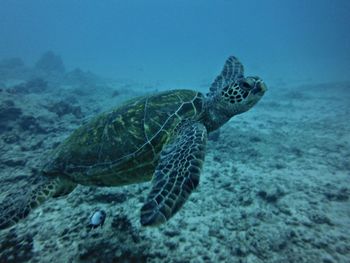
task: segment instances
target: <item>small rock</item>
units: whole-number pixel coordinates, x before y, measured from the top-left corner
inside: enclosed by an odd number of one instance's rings
[[[333,261],[329,256],[328,258],[327,256],[323,258],[322,261],[324,263],[333,263],[336,261]]]
[[[74,106],[64,101],[60,101],[60,102],[55,103],[52,105],[47,107],[48,110],[57,114],[58,117],[61,117],[68,114],[72,114],[73,115],[77,118],[82,118],[83,116],[83,114],[80,106]]]
[[[256,136],[253,136],[249,138],[250,142],[255,143],[260,142],[263,140],[261,138]]]
[[[0,244],[0,262],[28,262],[32,258],[33,252],[33,239],[29,233],[23,236],[18,236],[16,232],[10,232],[5,235],[7,236],[2,237],[2,240]]]
[[[346,187],[342,187],[341,189],[330,190],[324,193],[325,196],[328,200],[333,201],[347,201],[349,198],[350,194],[350,190]]]
[[[283,163],[278,163],[280,162],[276,163],[275,163],[274,167],[279,170],[282,169],[286,168],[286,165]]]
[[[111,97],[113,98],[119,96],[121,95],[119,94],[121,94],[119,90],[114,90],[112,93]]]
[[[10,100],[7,100],[3,101],[1,106],[4,107],[14,107],[15,105],[14,101]]]
[[[272,188],[264,190],[262,190],[258,191],[257,195],[264,200],[269,203],[274,203],[278,201],[279,199],[285,195],[285,193],[281,188],[277,187],[272,187]]]
[[[100,192],[92,196],[91,197],[92,200],[101,203],[110,203],[114,202],[120,204],[126,201],[127,199],[127,197],[125,193],[120,192],[116,193]]]
[[[100,235],[100,233],[98,232],[93,232],[91,235],[92,238],[98,238]]]
[[[233,254],[239,257],[241,257],[246,256],[248,252],[247,253],[247,248],[242,246],[239,246],[239,245],[233,250]]]
[[[20,137],[16,134],[6,134],[5,136],[4,134],[3,140],[5,143],[10,144],[17,143],[20,139]]]
[[[14,121],[18,119],[22,114],[22,110],[19,108],[13,106],[3,105],[4,104],[0,105],[0,122],[6,123],[6,122],[10,121]]]
[[[44,142],[42,139],[41,141],[37,141],[39,142],[33,144],[33,145],[30,146],[30,150],[36,150],[42,148]]]
[[[171,250],[173,250],[177,248],[178,247],[178,243],[175,242],[170,240],[168,240],[164,242],[164,245]]]
[[[69,231],[69,230],[70,229],[66,228],[62,231],[61,236],[65,236]]]
[[[179,236],[181,232],[179,230],[175,229],[168,229],[164,231],[164,234],[169,237],[172,237]]]
[[[47,133],[47,131],[43,128],[40,125],[36,118],[32,116],[26,115],[24,116],[22,116],[19,121],[19,125],[23,131],[30,131],[36,133]]]
[[[112,219],[111,227],[120,231],[126,231],[126,232],[134,230],[131,223],[127,216],[118,214],[120,215],[118,215],[114,216],[113,221]]]
[[[2,163],[10,167],[23,166],[25,165],[26,161],[27,160],[19,159],[9,159],[7,160],[2,160]]]
[[[325,215],[320,213],[312,213],[309,217],[309,219],[313,222],[317,224],[322,224],[333,225],[333,224],[329,218]]]
[[[240,205],[245,206],[249,206],[253,203],[253,199],[249,196],[240,196],[239,195],[238,200],[240,204]]]

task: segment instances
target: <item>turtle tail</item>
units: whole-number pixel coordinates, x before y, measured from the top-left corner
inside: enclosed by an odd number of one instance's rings
[[[13,225],[22,219],[28,216],[29,212],[33,209],[41,204],[51,197],[55,197],[67,194],[71,192],[75,188],[75,184],[71,183],[66,180],[59,177],[48,177],[41,175],[39,176],[35,176],[23,187],[22,187],[15,192],[8,194],[4,199],[0,205],[0,229],[4,229],[9,227]]]

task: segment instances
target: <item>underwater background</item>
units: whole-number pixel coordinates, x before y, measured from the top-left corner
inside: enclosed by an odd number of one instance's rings
[[[80,186],[67,196],[48,200],[15,225],[0,231],[0,262],[281,262],[350,262],[350,32],[350,2],[345,0],[247,1],[240,0],[146,1],[102,1],[0,0],[0,207],[6,207],[5,197],[17,194],[40,168],[43,159],[79,126],[98,114],[117,106],[127,99],[160,91],[183,88],[196,90],[206,93],[229,55],[236,55],[244,65],[246,75],[257,75],[265,81],[269,89],[260,102],[250,111],[235,117],[220,129],[220,135],[208,140],[206,158],[199,185],[181,210],[165,224],[155,228],[141,227],[139,220],[141,207],[150,187],[150,183],[118,187],[99,188]],[[104,225],[90,231],[86,227],[92,214],[98,210],[107,212]]]

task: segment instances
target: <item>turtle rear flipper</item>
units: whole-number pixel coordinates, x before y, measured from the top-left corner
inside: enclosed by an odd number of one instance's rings
[[[176,137],[168,144],[162,150],[159,163],[155,171],[152,181],[152,188],[148,196],[146,201],[141,210],[141,224],[145,226],[151,226],[158,225],[165,222],[171,217],[180,209],[187,199],[192,191],[197,187],[201,170],[205,155],[205,147],[207,139],[207,131],[204,125],[197,123],[193,123],[181,129]]]
[[[9,227],[16,223],[28,215],[30,211],[51,197],[55,197],[67,194],[75,188],[75,184],[70,183],[63,179],[58,177],[53,177],[53,178],[42,176],[36,176],[35,179],[30,180],[25,187],[20,188],[18,191],[11,193],[5,197],[3,201],[0,205],[0,229],[4,229]]]

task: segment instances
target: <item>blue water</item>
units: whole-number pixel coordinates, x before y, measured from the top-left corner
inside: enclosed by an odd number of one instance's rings
[[[274,263],[281,262],[324,263],[350,263],[350,108],[350,0],[137,0],[0,0],[0,262],[185,262]],[[29,212],[26,208],[30,195],[49,179],[41,176],[44,159],[55,160],[51,151],[76,129],[101,112],[108,110],[133,97],[170,89],[191,89],[206,93],[230,54],[235,56],[244,64],[246,76],[260,76],[269,88],[259,102],[249,111],[230,120],[208,139],[205,160],[198,186],[180,210],[168,222],[156,227],[145,227],[140,224],[140,214],[152,184],[148,182],[120,187],[69,186],[66,195],[50,199]],[[92,135],[104,130],[100,138],[109,141],[99,147],[98,161],[104,156],[103,148],[115,153],[111,145],[119,145],[136,133],[123,130],[121,117],[114,122],[126,137],[110,145],[112,125],[107,125]],[[143,113],[144,136],[148,138],[146,121],[155,112],[160,116],[174,116],[164,107]],[[211,124],[211,118],[218,122],[228,119],[227,115],[216,114],[219,110],[205,116],[205,124]],[[254,85],[249,95],[266,89],[257,78],[250,78]],[[152,97],[143,104],[151,109],[160,97]],[[209,107],[221,100],[205,97],[209,109],[222,107]],[[226,95],[236,96],[232,86],[226,86]],[[98,173],[93,175],[98,185],[102,185]],[[123,148],[135,147],[133,140]],[[249,94],[242,91],[239,100]],[[132,117],[132,111],[122,111]],[[247,81],[241,85],[253,85]],[[89,130],[95,132],[93,124]]]
[[[105,76],[117,78],[128,78],[152,82],[157,81],[172,87],[205,84],[211,81],[218,67],[228,55],[234,54],[244,61],[250,71],[258,72],[271,82],[276,80],[320,82],[348,80],[350,64],[350,2],[346,0],[268,1],[221,0],[217,1],[202,0],[186,1],[143,1],[139,0],[127,1],[44,1],[1,0],[0,13],[0,58],[17,56],[32,64],[45,50],[52,50],[62,56],[68,68],[81,67]]]

